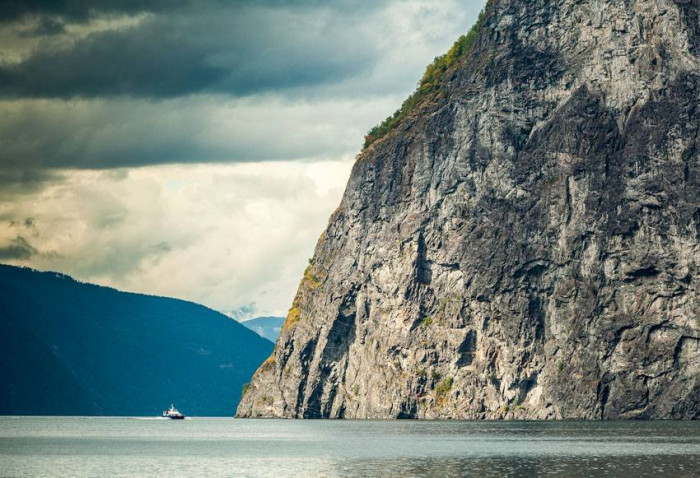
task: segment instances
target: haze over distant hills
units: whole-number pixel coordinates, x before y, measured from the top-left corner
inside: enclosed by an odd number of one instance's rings
[[[186,414],[204,416],[229,416],[234,413],[244,383],[248,381],[258,365],[272,352],[273,344],[224,315],[197,304],[174,299],[135,294],[78,282],[63,274],[0,265],[0,414],[43,415],[155,415],[172,402]]]
[[[240,321],[240,323],[261,336],[273,342],[276,342],[278,338],[285,320],[285,317],[259,317]]]

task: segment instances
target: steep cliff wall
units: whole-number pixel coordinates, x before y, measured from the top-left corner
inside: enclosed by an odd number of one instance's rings
[[[700,9],[696,0],[491,0],[476,43],[393,131],[375,142],[359,156],[341,204],[320,239],[273,355],[259,369],[237,411],[243,417],[453,418],[695,418],[700,416],[700,108]]]

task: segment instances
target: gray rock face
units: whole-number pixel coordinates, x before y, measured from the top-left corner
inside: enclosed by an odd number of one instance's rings
[[[700,9],[697,0],[493,0],[487,7],[487,17],[474,48],[446,75],[443,88],[421,104],[399,127],[363,152],[354,167],[344,198],[318,245],[272,357],[258,370],[237,411],[240,417],[369,418],[699,418],[700,412]]]

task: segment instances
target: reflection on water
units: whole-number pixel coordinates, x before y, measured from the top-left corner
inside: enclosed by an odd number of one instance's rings
[[[477,477],[546,477],[561,478],[606,477],[699,477],[700,461],[665,457],[661,460],[657,457],[626,457],[606,458],[583,458],[579,457],[545,458],[506,457],[486,459],[475,459],[451,457],[445,458],[382,460],[340,465],[328,475],[351,476],[434,476]]]
[[[195,419],[182,422],[117,418],[56,418],[0,417],[0,476],[290,476],[385,476],[552,477],[700,477],[700,422],[418,422],[396,421],[307,421],[208,419]]]

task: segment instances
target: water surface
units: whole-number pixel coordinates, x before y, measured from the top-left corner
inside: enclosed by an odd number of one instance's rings
[[[198,418],[182,421],[128,418],[80,418],[0,417],[0,477],[34,477],[291,476],[376,476],[557,477],[700,477],[700,422],[463,422],[242,420],[226,418]]]

